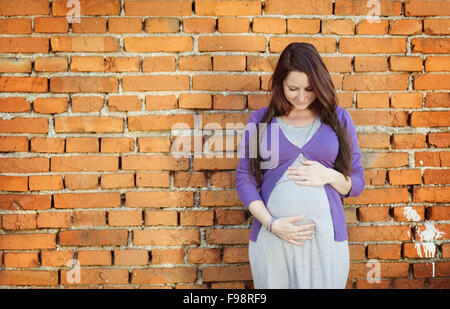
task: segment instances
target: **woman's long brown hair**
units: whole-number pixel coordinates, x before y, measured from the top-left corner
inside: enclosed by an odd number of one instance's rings
[[[289,115],[293,107],[285,98],[283,87],[283,82],[287,76],[292,71],[297,71],[305,73],[309,78],[312,88],[316,95],[316,99],[307,108],[319,116],[322,122],[330,126],[335,132],[338,138],[339,144],[339,151],[335,163],[334,169],[340,172],[345,176],[350,176],[352,147],[351,140],[346,129],[338,119],[336,114],[337,102],[337,98],[330,74],[320,55],[314,46],[308,43],[290,43],[281,54],[274,72],[271,77],[270,84],[272,96],[267,110],[260,123],[265,127],[275,116],[284,116]],[[261,168],[261,158],[259,152],[260,145],[259,134],[260,127],[258,124],[255,136],[257,139],[257,156],[250,158],[250,175],[253,175],[258,184],[261,184],[263,174]]]

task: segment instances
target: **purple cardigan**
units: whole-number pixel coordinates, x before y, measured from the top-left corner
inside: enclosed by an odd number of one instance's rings
[[[247,210],[250,203],[256,200],[260,200],[266,205],[274,186],[287,169],[295,160],[301,151],[306,159],[319,162],[329,168],[334,168],[334,163],[338,153],[339,145],[337,137],[334,131],[329,125],[322,123],[317,131],[305,145],[300,149],[289,141],[281,131],[278,138],[279,142],[271,146],[271,125],[278,122],[275,117],[269,123],[262,142],[267,144],[270,151],[278,151],[277,165],[263,170],[262,182],[259,191],[254,178],[249,176],[249,158],[255,156],[249,149],[249,137],[261,120],[268,107],[264,107],[250,114],[244,133],[241,140],[240,157],[236,171],[236,192]],[[342,198],[357,196],[361,194],[365,186],[364,171],[361,161],[361,154],[354,123],[348,111],[338,105],[336,111],[339,120],[347,129],[351,137],[353,145],[352,160],[351,164],[352,168],[351,177],[352,187],[348,195],[342,195],[333,188],[329,183],[324,185],[329,202],[333,224],[335,241],[346,241],[348,237]],[[254,216],[249,240],[255,241],[262,225]]]

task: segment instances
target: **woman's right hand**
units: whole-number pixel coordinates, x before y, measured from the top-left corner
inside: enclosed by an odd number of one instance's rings
[[[312,239],[312,236],[315,232],[315,224],[313,223],[300,225],[295,224],[303,220],[304,216],[292,216],[290,217],[282,217],[276,218],[272,225],[272,233],[289,243],[300,246],[303,245],[303,241]]]

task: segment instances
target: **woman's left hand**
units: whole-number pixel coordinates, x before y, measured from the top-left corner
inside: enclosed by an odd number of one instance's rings
[[[298,185],[315,186],[322,186],[326,184],[331,182],[332,178],[331,169],[327,167],[316,161],[305,160],[300,162],[305,166],[290,166],[287,172],[289,179],[294,180]]]

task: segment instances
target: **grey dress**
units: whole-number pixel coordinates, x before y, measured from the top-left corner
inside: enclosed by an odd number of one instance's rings
[[[270,196],[266,206],[269,212],[276,217],[303,215],[304,219],[298,224],[315,223],[315,233],[310,240],[304,240],[302,246],[293,245],[283,240],[263,227],[260,230],[256,242],[250,240],[249,249],[249,258],[255,288],[296,289],[334,289],[345,288],[349,269],[349,253],[347,241],[338,242],[334,241],[334,232],[328,200],[324,186],[307,186],[299,185],[287,177],[286,171],[276,184]],[[290,126],[277,117],[280,128],[288,140],[300,148],[310,139],[319,128],[321,123],[318,116],[312,125],[300,127]],[[303,165],[300,161],[307,160],[301,152],[292,165]]]

